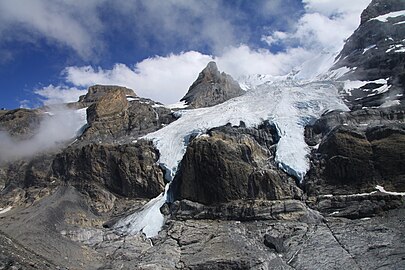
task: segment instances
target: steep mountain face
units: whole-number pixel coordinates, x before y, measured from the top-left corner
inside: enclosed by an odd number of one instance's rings
[[[244,92],[240,87],[238,83],[229,75],[224,72],[220,73],[215,62],[210,62],[207,66],[199,75],[196,81],[192,85],[189,89],[187,93],[180,101],[183,101],[192,108],[197,108],[213,106],[221,103],[232,98],[242,95]]]
[[[346,80],[355,81],[358,83],[345,85],[345,97],[350,107],[371,107],[386,106],[394,104],[399,104],[404,98],[405,74],[405,1],[373,0],[369,6],[364,10],[361,16],[361,23],[359,27],[347,41],[342,51],[338,56],[338,60],[332,68],[334,70],[341,70],[343,74],[338,80]]]
[[[262,75],[244,78],[243,89],[230,76],[219,72],[215,63],[208,63],[183,99],[190,106],[186,109],[174,111],[154,101],[138,97],[132,90],[117,86],[93,86],[77,102],[68,104],[61,119],[66,120],[70,114],[82,115],[70,136],[32,154],[11,158],[0,148],[0,250],[0,269],[382,269],[403,269],[405,251],[405,105],[401,103],[403,63],[401,47],[391,47],[405,38],[402,26],[404,1],[373,0],[362,16],[362,23],[346,44],[334,66],[326,74],[324,68],[334,61],[322,55],[288,75],[280,77]],[[0,130],[18,137],[18,142],[24,143],[45,130],[45,134],[52,131],[44,122],[58,117],[49,107],[36,110],[17,110],[0,113]],[[304,70],[318,63],[316,70]],[[331,81],[330,73],[337,76],[337,80]]]

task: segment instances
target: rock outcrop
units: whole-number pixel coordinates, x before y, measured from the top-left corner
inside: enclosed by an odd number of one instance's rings
[[[136,96],[135,92],[131,89],[125,87],[110,85],[96,85],[89,87],[86,95],[80,96],[78,103],[79,102],[87,104],[92,104],[98,101],[107,94],[109,94],[113,91],[117,91],[118,90],[119,92],[124,94],[125,96],[136,97]]]
[[[91,142],[105,142],[109,143],[118,141],[122,143],[131,138],[135,138],[154,131],[175,120],[175,117],[172,115],[171,110],[158,103],[149,100],[136,97],[132,90],[126,88],[109,86],[105,88],[98,86],[91,91],[92,87],[89,88],[89,94],[82,98],[83,102],[95,101],[87,108],[87,119],[88,125],[80,139],[82,143]],[[127,96],[132,93],[130,97]]]
[[[187,93],[180,101],[185,101],[187,105],[191,108],[197,108],[213,106],[224,102],[229,99],[242,95],[244,92],[240,87],[238,83],[229,75],[224,72],[220,73],[215,62],[210,62],[207,66],[199,75],[196,81],[192,84]]]
[[[332,112],[320,118],[313,126],[307,127],[308,141],[313,143],[320,143],[318,149],[314,150],[311,169],[307,175],[306,190],[308,194],[340,194],[370,192],[378,184],[394,190],[405,190],[405,172],[402,165],[405,161],[405,139],[404,106],[397,106],[389,109],[366,109],[353,112]]]
[[[232,200],[262,199],[273,200],[299,197],[301,193],[294,180],[275,166],[274,157],[274,149],[278,139],[275,127],[268,124],[264,124],[256,129],[252,128],[226,126],[209,131],[208,135],[194,139],[189,145],[181,164],[179,173],[174,180],[176,198],[181,199],[186,199],[206,204],[212,204],[228,202]]]
[[[158,159],[158,152],[154,149],[152,144],[145,141],[140,141],[134,144],[111,145],[89,144],[82,147],[72,147],[68,148],[56,156],[52,164],[52,177],[59,179],[74,186],[79,190],[90,192],[94,186],[106,187],[109,191],[122,196],[140,198],[153,198],[162,192],[164,188],[163,171],[156,163]]]

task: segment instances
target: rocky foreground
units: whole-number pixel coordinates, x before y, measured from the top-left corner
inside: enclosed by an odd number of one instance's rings
[[[372,20],[384,14],[405,9],[404,1],[374,0],[362,15],[362,24],[349,40],[341,54],[333,69],[357,66],[355,70],[334,82],[339,89],[345,79],[369,81],[380,79],[375,73],[387,78],[388,92],[372,92],[382,86],[369,83],[350,92],[340,89],[350,111],[331,111],[305,126],[305,140],[310,149],[310,169],[302,180],[280,168],[276,158],[276,152],[281,135],[273,122],[265,121],[256,127],[248,127],[243,123],[212,128],[202,136],[184,138],[188,146],[169,190],[170,199],[160,209],[166,220],[158,236],[148,238],[141,232],[135,233],[114,227],[120,219],[138,211],[149,201],[164,192],[167,180],[166,169],[158,165],[160,154],[154,143],[141,138],[178,120],[176,111],[151,100],[138,97],[132,90],[122,87],[97,85],[89,88],[87,95],[66,106],[72,110],[86,109],[87,123],[72,140],[60,142],[33,155],[8,158],[0,150],[0,269],[405,269],[405,106],[401,102],[403,98],[404,54],[391,51],[384,56],[383,52],[405,38],[405,24],[397,24],[399,19]],[[245,93],[229,75],[219,72],[215,63],[209,63],[183,99],[190,108],[213,106]],[[0,130],[12,135],[19,142],[29,140],[38,133],[52,108],[45,107],[34,110],[20,109],[0,112]],[[391,41],[381,40],[380,35],[367,36],[371,27],[376,31],[395,31]],[[375,48],[362,52],[374,44],[380,45]],[[385,63],[396,67],[383,67]]]

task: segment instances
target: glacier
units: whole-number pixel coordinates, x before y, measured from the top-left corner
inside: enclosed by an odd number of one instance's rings
[[[304,140],[304,127],[312,121],[318,118],[326,111],[335,110],[347,111],[348,109],[339,96],[337,89],[333,83],[326,81],[304,82],[293,80],[284,81],[268,81],[254,86],[243,95],[212,107],[178,111],[179,119],[167,126],[142,138],[153,141],[160,154],[159,163],[169,171],[167,180],[171,181],[185,152],[190,137],[203,134],[209,129],[229,124],[238,125],[242,122],[248,127],[255,127],[267,120],[276,125],[280,138],[276,152],[276,160],[284,170],[302,180],[309,167],[307,157],[309,149]]]
[[[166,180],[170,183],[173,179],[180,163],[186,151],[190,138],[204,134],[210,129],[228,124],[239,125],[243,122],[247,127],[255,127],[266,121],[273,123],[277,128],[280,138],[277,146],[275,159],[282,170],[302,181],[309,168],[308,154],[310,150],[304,139],[304,129],[306,125],[314,121],[327,111],[336,110],[345,111],[349,110],[338,95],[338,91],[334,83],[330,81],[302,81],[290,79],[279,80],[271,76],[252,76],[250,81],[243,83],[247,91],[244,95],[232,99],[212,107],[177,111],[177,120],[157,131],[146,135],[143,139],[151,140],[160,152],[159,164],[166,169]],[[119,221],[114,227],[122,232],[133,234],[142,231],[148,238],[156,236],[159,232],[164,222],[164,217],[160,212],[160,208],[166,200],[169,183],[164,193],[153,199],[139,211]]]

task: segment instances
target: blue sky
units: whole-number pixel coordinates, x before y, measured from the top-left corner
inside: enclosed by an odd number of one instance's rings
[[[39,106],[44,104],[73,101],[92,84],[118,84],[133,88],[138,95],[152,98],[165,103],[174,103],[183,96],[202,68],[211,60],[217,61],[220,69],[236,77],[248,74],[264,74],[281,75],[322,51],[335,51],[340,49],[344,41],[358,25],[361,12],[371,0],[235,0],[209,1],[189,0],[130,0],[124,1],[102,0],[1,0],[0,5],[0,107],[10,108]]]

